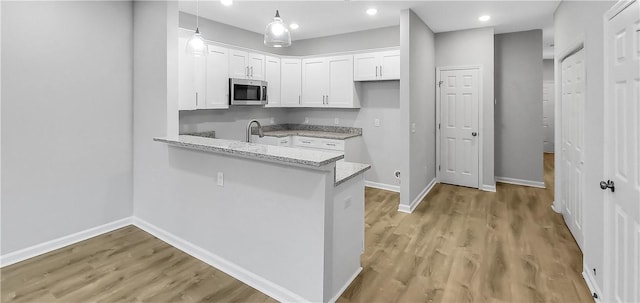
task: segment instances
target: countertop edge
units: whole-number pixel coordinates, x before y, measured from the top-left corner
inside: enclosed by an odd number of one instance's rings
[[[338,161],[344,158],[344,154],[329,158],[322,161],[313,161],[281,156],[275,156],[266,154],[227,148],[223,148],[214,146],[197,144],[181,141],[177,138],[155,137],[154,136],[153,141],[167,144],[172,146],[201,151],[227,155],[243,158],[261,160],[277,163],[288,164],[295,166],[321,167]]]
[[[371,168],[371,165],[367,164],[362,164],[356,163],[354,164],[358,164],[362,166],[357,170],[346,177],[343,178],[339,180],[335,180],[334,187],[336,187],[344,183],[349,180],[350,180],[359,175],[363,173]],[[336,167],[336,171],[340,168]]]

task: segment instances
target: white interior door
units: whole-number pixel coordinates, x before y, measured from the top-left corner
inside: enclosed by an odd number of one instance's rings
[[[636,1],[619,12],[628,2],[614,8],[608,16],[613,17],[606,22],[605,41],[606,94],[605,113],[605,170],[604,181],[611,180],[615,190],[605,189],[605,257],[606,274],[604,295],[607,302],[640,302],[640,121],[640,3]]]
[[[543,84],[543,132],[544,136],[543,147],[543,151],[546,153],[554,153],[554,132],[555,126],[554,122],[555,94],[554,81],[544,81]]]
[[[584,48],[564,59],[561,64],[561,87],[562,91],[561,110],[562,129],[561,133],[562,151],[561,155],[562,161],[562,171],[561,175],[562,181],[561,198],[565,207],[563,213],[565,221],[579,246],[583,249],[583,209],[584,175],[584,116],[585,98],[584,94],[585,86],[584,53]]]
[[[477,188],[479,183],[478,177],[479,165],[479,131],[478,127],[479,117],[479,76],[478,69],[457,69],[453,70],[441,70],[440,75],[440,109],[441,114],[440,125],[440,182]]]

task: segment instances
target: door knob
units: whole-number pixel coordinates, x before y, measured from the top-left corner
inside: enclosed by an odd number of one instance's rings
[[[475,136],[473,137],[477,136],[477,132],[472,132],[472,136]]]
[[[609,189],[611,189],[611,192],[615,192],[615,185],[613,181],[609,180],[607,181],[601,181],[600,184],[600,188],[604,190]]]

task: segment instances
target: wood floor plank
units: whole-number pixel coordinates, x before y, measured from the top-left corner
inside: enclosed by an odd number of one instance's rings
[[[361,258],[363,270],[337,301],[343,303],[412,302],[594,302],[581,276],[582,255],[561,216],[550,209],[553,198],[553,154],[545,154],[545,190],[499,183],[496,193],[442,184],[437,184],[412,214],[398,213],[399,193],[365,188],[365,251]],[[130,226],[0,269],[0,302],[12,302],[274,302],[274,300],[224,273],[176,249],[134,226]]]

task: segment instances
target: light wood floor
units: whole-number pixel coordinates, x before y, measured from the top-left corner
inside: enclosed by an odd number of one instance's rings
[[[582,255],[560,216],[549,209],[553,198],[553,155],[545,154],[545,189],[499,184],[497,193],[482,192],[478,190],[440,184],[435,187],[413,214],[397,213],[399,197],[396,193],[366,188],[366,250],[362,258],[363,271],[340,298],[339,302],[594,302],[581,276]],[[131,226],[1,269],[1,302],[238,302],[274,302],[270,298],[223,273],[185,254],[135,227]]]

